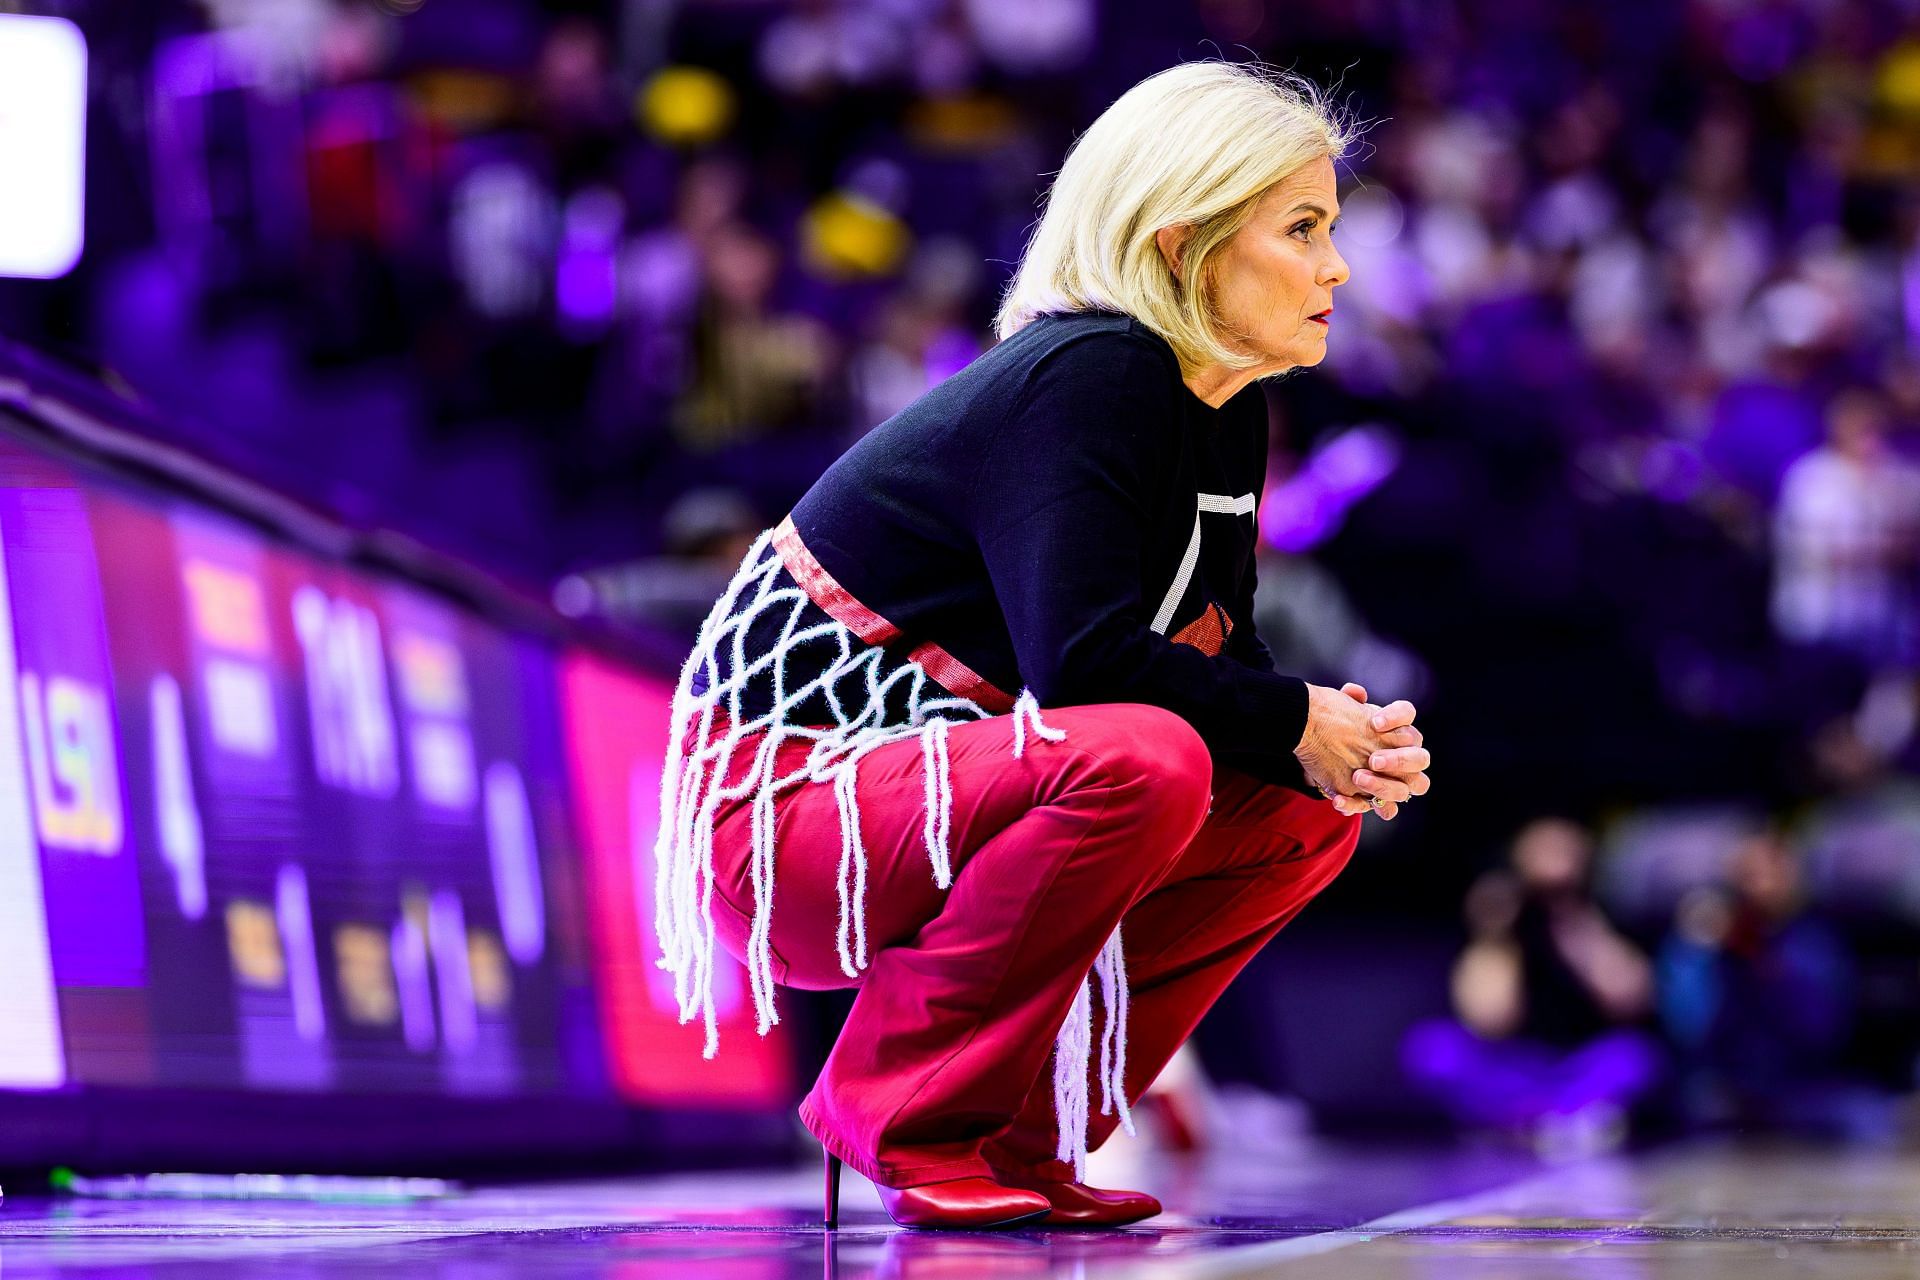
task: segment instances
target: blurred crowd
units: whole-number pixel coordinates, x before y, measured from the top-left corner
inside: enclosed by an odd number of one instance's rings
[[[1847,1079],[1911,1085],[1920,999],[1920,712],[1920,10],[1909,0],[1097,2],[1093,0],[575,0],[172,0],[139,6],[48,0],[87,31],[96,59],[88,258],[54,286],[0,284],[0,330],[93,362],[180,422],[191,443],[357,517],[394,523],[554,588],[563,611],[690,634],[743,550],[852,440],[977,355],[1044,186],[1076,132],[1132,82],[1181,58],[1258,56],[1320,79],[1371,124],[1343,171],[1341,247],[1351,265],[1323,366],[1268,385],[1274,441],[1256,619],[1286,670],[1421,701],[1441,788],[1371,844],[1336,903],[1430,917],[1434,901],[1468,903],[1454,1014],[1408,1040],[1410,1070],[1467,1119],[1508,1124],[1515,1097],[1557,1115],[1566,1088],[1624,1108],[1659,1087],[1702,1123],[1767,1111],[1780,1087],[1756,1062],[1829,1086],[1827,1119],[1847,1115]],[[1502,1101],[1471,1095],[1468,1078],[1508,1080]]]
[[[1658,1130],[1758,1129],[1861,1142],[1892,1142],[1913,1136],[1896,1100],[1910,1088],[1915,1065],[1908,1010],[1883,998],[1912,966],[1912,949],[1851,944],[1819,866],[1820,837],[1816,833],[1718,824],[1693,836],[1696,858],[1671,857],[1664,875],[1669,887],[1684,886],[1676,902],[1614,872],[1612,889],[1596,874],[1593,833],[1566,819],[1542,817],[1515,833],[1506,864],[1482,874],[1464,901],[1467,939],[1450,972],[1451,1014],[1414,1025],[1402,1043],[1408,1080],[1469,1129],[1521,1139],[1549,1157],[1586,1155],[1622,1144],[1636,1124]]]

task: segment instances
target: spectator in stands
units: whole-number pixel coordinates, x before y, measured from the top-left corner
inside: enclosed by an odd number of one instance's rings
[[[710,450],[745,439],[818,424],[836,356],[830,336],[808,316],[779,311],[771,299],[781,263],[779,248],[753,228],[736,224],[713,233],[704,251],[705,307],[694,326],[692,378],[674,412],[675,433],[689,450]]]
[[[1470,940],[1455,966],[1452,983],[1455,1018],[1417,1025],[1405,1041],[1404,1065],[1415,1082],[1437,1095],[1460,1122],[1528,1137],[1546,1155],[1578,1154],[1617,1143],[1624,1135],[1627,1108],[1646,1095],[1660,1076],[1660,1053],[1640,1024],[1652,1005],[1651,969],[1645,957],[1611,925],[1589,891],[1592,838],[1585,829],[1565,819],[1545,818],[1526,825],[1512,842],[1509,871],[1493,871],[1476,882],[1465,903]]]
[[[1920,472],[1890,449],[1887,409],[1881,396],[1856,388],[1837,397],[1827,412],[1827,442],[1796,460],[1785,474],[1774,524],[1775,566],[1772,613],[1776,629],[1790,641],[1831,643],[1849,651],[1876,670],[1894,664],[1911,665],[1916,657],[1917,629],[1914,572],[1920,565]]]
[[[1724,886],[1703,887],[1683,900],[1659,957],[1660,1014],[1680,1054],[1682,1114],[1697,1124],[1751,1123],[1829,1131],[1848,1129],[1859,1093],[1842,1079],[1841,1058],[1852,1020],[1852,973],[1848,953],[1832,929],[1807,909],[1798,854],[1774,831],[1745,841],[1730,861]]]

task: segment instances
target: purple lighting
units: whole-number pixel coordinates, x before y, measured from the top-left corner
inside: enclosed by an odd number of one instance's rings
[[[0,1025],[8,1029],[0,1039],[0,1082],[10,1087],[47,1087],[63,1083],[65,1072],[45,913],[39,851],[35,838],[18,723],[15,640],[7,587],[7,559],[0,541],[0,967],[7,976],[0,984]]]
[[[297,864],[285,864],[279,870],[276,887],[276,916],[285,952],[294,1023],[301,1040],[321,1042],[326,1034],[326,1022],[313,929],[309,891],[305,872]]]
[[[592,336],[613,320],[618,290],[617,247],[625,210],[618,196],[609,191],[591,190],[576,197],[567,205],[556,279],[556,301],[563,324],[578,337]]]
[[[77,26],[61,18],[0,15],[0,174],[7,175],[0,185],[0,276],[53,278],[65,275],[77,264],[83,248],[87,45]]]
[[[1294,475],[1270,487],[1262,507],[1261,523],[1264,536],[1273,547],[1294,554],[1302,554],[1320,543],[1335,530],[1349,509],[1388,477],[1399,463],[1400,445],[1384,427],[1363,424],[1341,433],[1314,451]]]

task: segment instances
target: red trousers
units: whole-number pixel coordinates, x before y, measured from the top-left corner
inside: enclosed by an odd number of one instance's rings
[[[936,887],[923,840],[925,801],[922,744],[914,737],[873,750],[857,766],[860,829],[869,860],[866,914],[871,962],[856,980],[841,971],[836,944],[841,827],[831,785],[803,783],[778,797],[771,943],[775,981],[812,990],[858,985],[859,995],[800,1117],[826,1148],[876,1182],[901,1187],[1019,1168],[1044,1178],[1072,1180],[1071,1166],[1056,1159],[1051,1050],[1077,992],[1118,922],[1132,991],[1126,1090],[1136,1100],[1251,956],[1343,869],[1357,840],[1359,817],[1340,817],[1330,804],[1213,764],[1200,736],[1175,713],[1142,704],[1102,704],[1044,711],[1064,741],[1029,739],[1023,757],[1012,757],[1012,715],[953,725],[949,736],[952,888]],[[735,801],[716,813],[714,918],[719,945],[739,959],[751,916],[749,805]],[[1118,1119],[1101,1113],[1095,1082],[1087,1149],[1097,1149]],[[782,773],[802,762],[811,743],[799,738],[780,747]],[[735,761],[750,758],[758,736],[745,739]]]

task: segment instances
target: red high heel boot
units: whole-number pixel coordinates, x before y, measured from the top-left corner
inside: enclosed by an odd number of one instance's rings
[[[1045,1218],[1035,1225],[1053,1227],[1104,1227],[1130,1224],[1160,1214],[1164,1208],[1156,1198],[1143,1192],[1099,1189],[1082,1183],[1043,1181],[996,1169],[995,1178],[1005,1185],[1035,1192],[1046,1197],[1051,1207]]]
[[[1007,1187],[985,1177],[970,1177],[906,1188],[892,1188],[875,1183],[886,1211],[897,1224],[904,1227],[973,1230],[1004,1228],[1046,1217],[1052,1208],[1046,1196]],[[825,1153],[824,1218],[828,1230],[838,1226],[838,1196],[842,1161],[830,1152]]]

